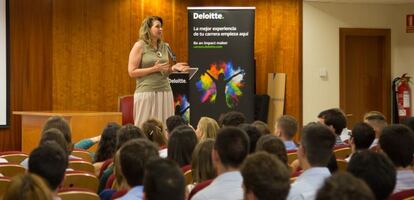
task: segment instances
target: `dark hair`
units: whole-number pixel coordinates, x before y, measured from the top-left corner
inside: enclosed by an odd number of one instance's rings
[[[333,199],[346,200],[352,200],[356,199],[361,200],[375,200],[374,195],[370,189],[364,181],[355,177],[351,174],[347,172],[339,172],[326,179],[322,187],[318,191],[316,195],[316,200],[329,200]]]
[[[217,136],[214,148],[218,153],[221,162],[224,166],[229,167],[233,167],[238,168],[242,163],[245,158],[249,152],[249,139],[247,135],[244,131],[239,128],[233,127],[224,127],[219,130]]]
[[[407,118],[400,123],[403,124],[407,126],[413,131],[414,131],[414,117],[409,117]]]
[[[183,125],[187,125],[187,121],[186,123],[183,118],[181,116],[175,115],[173,116],[171,116],[166,119],[166,123],[167,129],[168,134],[171,135],[172,131],[177,127]]]
[[[263,151],[267,152],[273,155],[274,155],[284,163],[287,165],[288,161],[286,148],[282,140],[277,137],[278,136],[268,134],[263,136],[258,139],[256,146],[256,152]]]
[[[235,111],[231,111],[221,115],[219,119],[219,125],[220,127],[229,126],[233,126],[237,127],[238,126],[246,121],[246,119],[243,113]]]
[[[249,138],[250,144],[250,153],[252,153],[254,152],[256,148],[256,144],[259,139],[262,135],[261,133],[256,127],[249,124],[244,123],[237,126],[246,132]]]
[[[284,135],[290,140],[293,138],[297,131],[298,127],[297,120],[293,117],[288,115],[284,115],[280,117],[277,122],[277,127],[281,129],[282,130],[282,134]]]
[[[268,126],[265,122],[257,120],[258,121],[255,121],[251,124],[254,126],[260,131],[262,135],[266,135],[271,133],[271,132]]]
[[[48,129],[42,133],[41,138],[39,144],[39,146],[49,141],[53,141],[57,143],[62,150],[64,150],[65,154],[68,156],[70,152],[69,149],[67,142],[64,137],[61,131],[55,128],[51,128],[49,129]]]
[[[413,160],[414,148],[414,133],[409,128],[404,125],[399,125],[395,124],[384,128],[379,139],[379,143],[381,148],[389,157],[396,167],[406,167],[412,164]]]
[[[363,122],[355,124],[352,130],[351,139],[352,137],[353,142],[355,145],[356,150],[361,150],[368,149],[371,145],[373,142],[375,138],[375,132],[373,128],[369,125],[366,123],[361,123]]]
[[[393,165],[389,159],[383,154],[378,153],[367,150],[358,152],[353,155],[347,167],[347,171],[354,175],[355,177],[360,178],[365,181],[375,195],[377,200],[383,200],[387,199],[392,192],[395,186],[396,182],[396,171]]]
[[[341,110],[337,108],[333,108],[321,112],[320,114],[319,112],[318,118],[320,118],[324,120],[324,124],[328,126],[332,125],[335,130],[336,135],[340,135],[343,129],[346,128],[347,124],[347,121],[345,116]]]
[[[197,144],[197,137],[193,129],[185,125],[181,125],[183,126],[176,127],[171,134],[171,137],[169,138],[168,145],[168,158],[177,162],[180,167],[182,167],[191,163],[192,154],[194,149]]]
[[[145,135],[143,133],[141,129],[131,124],[127,124],[118,129],[117,134],[116,132],[117,138],[116,149],[120,149],[121,148],[123,144],[132,139],[144,138],[147,139]]]
[[[278,159],[271,155],[265,152],[258,152],[248,156],[242,165],[240,170],[243,178],[243,183],[247,192],[251,192],[255,195],[258,200],[280,200],[285,200],[289,192],[290,186],[290,174],[287,166]]]
[[[167,142],[167,140],[164,133],[162,122],[158,121],[160,120],[153,119],[149,119],[142,124],[142,129],[147,138],[152,141],[159,146],[166,146]]]
[[[104,161],[113,157],[115,153],[117,137],[117,132],[120,128],[120,125],[116,124],[118,123],[108,123],[101,135],[101,138],[99,142],[95,156],[95,158],[94,162],[99,162]]]
[[[159,158],[158,149],[154,144],[146,139],[139,138],[141,139],[133,139],[127,142],[121,147],[119,156],[122,174],[127,181],[128,185],[132,187],[139,185],[142,185],[143,182],[145,165],[151,160]]]
[[[36,174],[45,179],[48,183],[51,190],[55,191],[62,181],[64,177],[65,172],[68,165],[68,156],[64,150],[54,141],[48,141],[39,146],[32,151],[29,157],[28,170],[30,172]]]
[[[182,172],[178,165],[173,161],[165,159],[159,159],[151,162],[146,166],[145,170],[144,187],[144,191],[146,196],[148,200],[185,200],[185,180]]]
[[[321,124],[311,123],[304,127],[302,134],[301,141],[301,145],[304,150],[307,159],[309,163],[312,167],[320,166],[325,167],[329,161],[331,157],[333,151],[332,150],[334,146],[335,142],[335,136],[332,132],[327,126]]]
[[[71,131],[71,130],[68,123],[63,117],[59,116],[53,116],[49,118],[48,119],[44,125],[42,131],[43,132],[51,128],[55,128],[61,131],[62,132],[65,139],[70,146],[72,144]]]
[[[2,197],[2,200],[53,200],[53,194],[45,181],[40,177],[34,174],[30,173],[25,173],[23,174],[19,174],[11,178],[10,184]],[[1,189],[3,190],[4,185]]]

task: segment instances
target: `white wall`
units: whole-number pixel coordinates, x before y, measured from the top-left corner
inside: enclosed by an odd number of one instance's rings
[[[364,4],[334,3],[304,2],[303,5],[303,123],[305,124],[311,121],[315,121],[318,113],[326,108],[339,107],[339,28],[391,28],[391,70],[392,78],[403,73],[408,73],[414,77],[414,33],[405,33],[406,14],[414,14],[414,4],[402,4],[398,5],[382,4]],[[323,79],[318,76],[321,69],[326,69],[328,73],[327,79]]]

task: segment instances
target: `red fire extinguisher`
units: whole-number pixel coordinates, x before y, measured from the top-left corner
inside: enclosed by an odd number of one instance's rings
[[[397,98],[398,112],[399,120],[400,122],[407,118],[411,116],[411,92],[409,84],[410,80],[411,77],[407,76],[407,74],[403,74],[399,79],[399,80],[396,85],[396,94]]]

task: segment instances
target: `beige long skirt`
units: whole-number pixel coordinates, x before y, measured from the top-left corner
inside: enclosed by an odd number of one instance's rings
[[[149,119],[154,118],[160,120],[166,128],[166,119],[174,114],[174,104],[173,95],[171,91],[163,91],[161,92],[140,92],[134,94],[134,106],[133,110],[134,116],[134,122],[135,126],[141,127],[144,122]]]

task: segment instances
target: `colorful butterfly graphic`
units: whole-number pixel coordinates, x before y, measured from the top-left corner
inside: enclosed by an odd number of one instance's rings
[[[175,99],[174,103],[175,101],[176,114],[181,116],[182,118],[188,122],[189,122],[190,112],[190,104],[186,95],[178,95]]]

